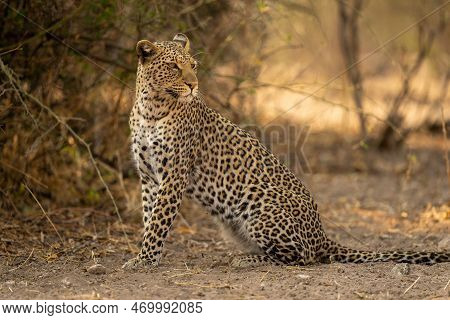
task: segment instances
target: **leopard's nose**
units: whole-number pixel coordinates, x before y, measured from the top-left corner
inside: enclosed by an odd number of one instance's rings
[[[196,83],[198,82],[189,82],[191,83],[186,83],[187,85],[191,90],[191,91],[196,88],[198,84]]]

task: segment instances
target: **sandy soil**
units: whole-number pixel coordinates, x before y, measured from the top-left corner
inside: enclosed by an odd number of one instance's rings
[[[1,217],[0,278],[0,299],[450,299],[450,263],[429,266],[413,265],[409,268],[392,263],[310,265],[306,267],[286,267],[270,266],[246,269],[232,269],[228,264],[231,257],[240,252],[235,245],[224,240],[213,221],[197,207],[185,204],[167,243],[161,265],[158,269],[135,272],[123,271],[120,266],[135,254],[140,236],[140,218],[136,215],[124,216],[124,225],[119,224],[114,214],[70,208],[48,213],[62,238],[64,245],[43,216],[18,217],[14,215]],[[326,230],[332,238],[352,247],[377,250],[398,248],[420,250],[450,250],[450,210],[449,193],[441,151],[432,148],[433,144],[422,141],[402,152],[371,155],[371,170],[365,170],[363,160],[349,149],[341,152],[329,148],[319,149],[311,147],[305,151],[315,174],[305,176],[304,180],[318,201]],[[105,267],[104,274],[94,274],[86,270],[97,262]],[[122,232],[128,234],[129,246]]]

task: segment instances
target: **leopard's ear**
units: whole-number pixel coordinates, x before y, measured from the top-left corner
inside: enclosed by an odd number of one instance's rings
[[[190,48],[190,43],[188,38],[185,34],[179,33],[174,36],[173,41],[178,42],[184,48],[186,52],[189,52]]]
[[[136,51],[139,59],[141,63],[143,63],[147,61],[151,61],[153,59],[162,51],[151,42],[147,40],[141,40],[137,43],[136,47]]]

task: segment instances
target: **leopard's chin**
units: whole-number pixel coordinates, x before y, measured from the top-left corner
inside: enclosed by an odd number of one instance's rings
[[[191,93],[187,94],[189,95],[181,96],[180,95],[179,100],[183,102],[188,102],[188,103],[192,102],[195,97],[196,96]]]

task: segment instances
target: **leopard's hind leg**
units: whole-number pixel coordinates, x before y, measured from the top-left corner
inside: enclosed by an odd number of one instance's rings
[[[255,241],[246,236],[246,232],[241,230],[241,226],[225,223],[217,218],[217,222],[220,227],[222,235],[228,243],[244,254],[233,257],[230,261],[230,266],[234,268],[245,268],[262,266],[273,265],[280,265],[277,261],[272,259],[264,253]]]
[[[291,200],[289,203],[281,204],[279,200],[283,197],[283,191],[273,187],[267,186],[255,187],[251,189],[253,196],[252,202],[241,211],[240,215],[242,218],[242,230],[247,238],[258,246],[265,256],[256,258],[252,257],[244,259],[241,264],[247,263],[256,260],[261,260],[262,262],[273,261],[280,264],[289,265],[306,265],[315,261],[315,249],[311,239],[308,239],[307,232],[299,219],[289,212],[289,207],[294,206],[296,207],[300,205]]]

